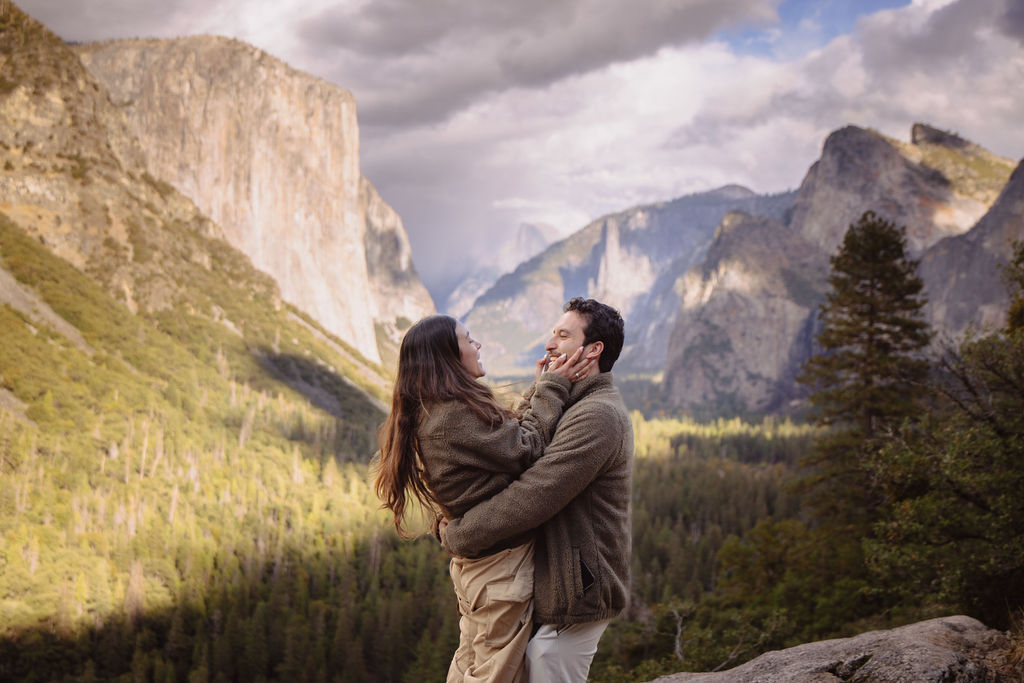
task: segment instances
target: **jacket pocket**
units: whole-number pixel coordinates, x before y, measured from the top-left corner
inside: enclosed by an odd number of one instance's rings
[[[572,578],[572,594],[577,600],[583,597],[584,591],[582,572],[581,573],[582,564],[579,546],[572,546],[571,551],[571,565],[569,574]]]

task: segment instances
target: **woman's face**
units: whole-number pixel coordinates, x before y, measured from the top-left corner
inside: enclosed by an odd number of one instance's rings
[[[458,339],[461,362],[472,377],[476,378],[483,377],[485,373],[480,356],[480,352],[481,344],[470,336],[468,329],[461,322],[457,322],[455,330]]]

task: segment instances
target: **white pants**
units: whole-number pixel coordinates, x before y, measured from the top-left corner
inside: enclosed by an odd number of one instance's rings
[[[598,642],[611,620],[558,627],[551,625],[541,625],[527,646],[526,661],[526,675],[529,683],[584,683],[587,679],[589,669],[597,649]]]

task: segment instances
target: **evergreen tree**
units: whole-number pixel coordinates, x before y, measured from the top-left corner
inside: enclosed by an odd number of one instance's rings
[[[799,380],[812,387],[811,399],[817,422],[831,429],[816,441],[813,453],[807,463],[815,469],[811,501],[821,516],[839,523],[862,523],[872,506],[876,484],[871,480],[869,462],[881,439],[918,414],[930,365],[920,354],[930,341],[930,329],[921,316],[925,300],[922,280],[916,275],[917,261],[907,258],[905,230],[869,211],[849,228],[838,251],[831,259],[830,292],[820,310],[822,329],[816,339],[823,352],[809,359]]]
[[[1024,454],[1024,292],[1024,243],[1017,243],[1006,278],[1013,291],[1005,329],[981,338],[968,339],[943,359],[935,387],[939,402],[935,415],[916,435],[891,443],[883,460],[888,504],[870,548],[880,575],[893,577],[909,604],[936,603],[967,613],[999,628],[1008,628],[1013,611],[1024,606]]]

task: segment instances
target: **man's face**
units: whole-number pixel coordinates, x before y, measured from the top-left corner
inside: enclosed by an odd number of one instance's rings
[[[563,314],[554,327],[552,335],[545,346],[549,361],[563,354],[570,356],[582,345],[585,337],[585,320],[578,312],[570,311]]]

